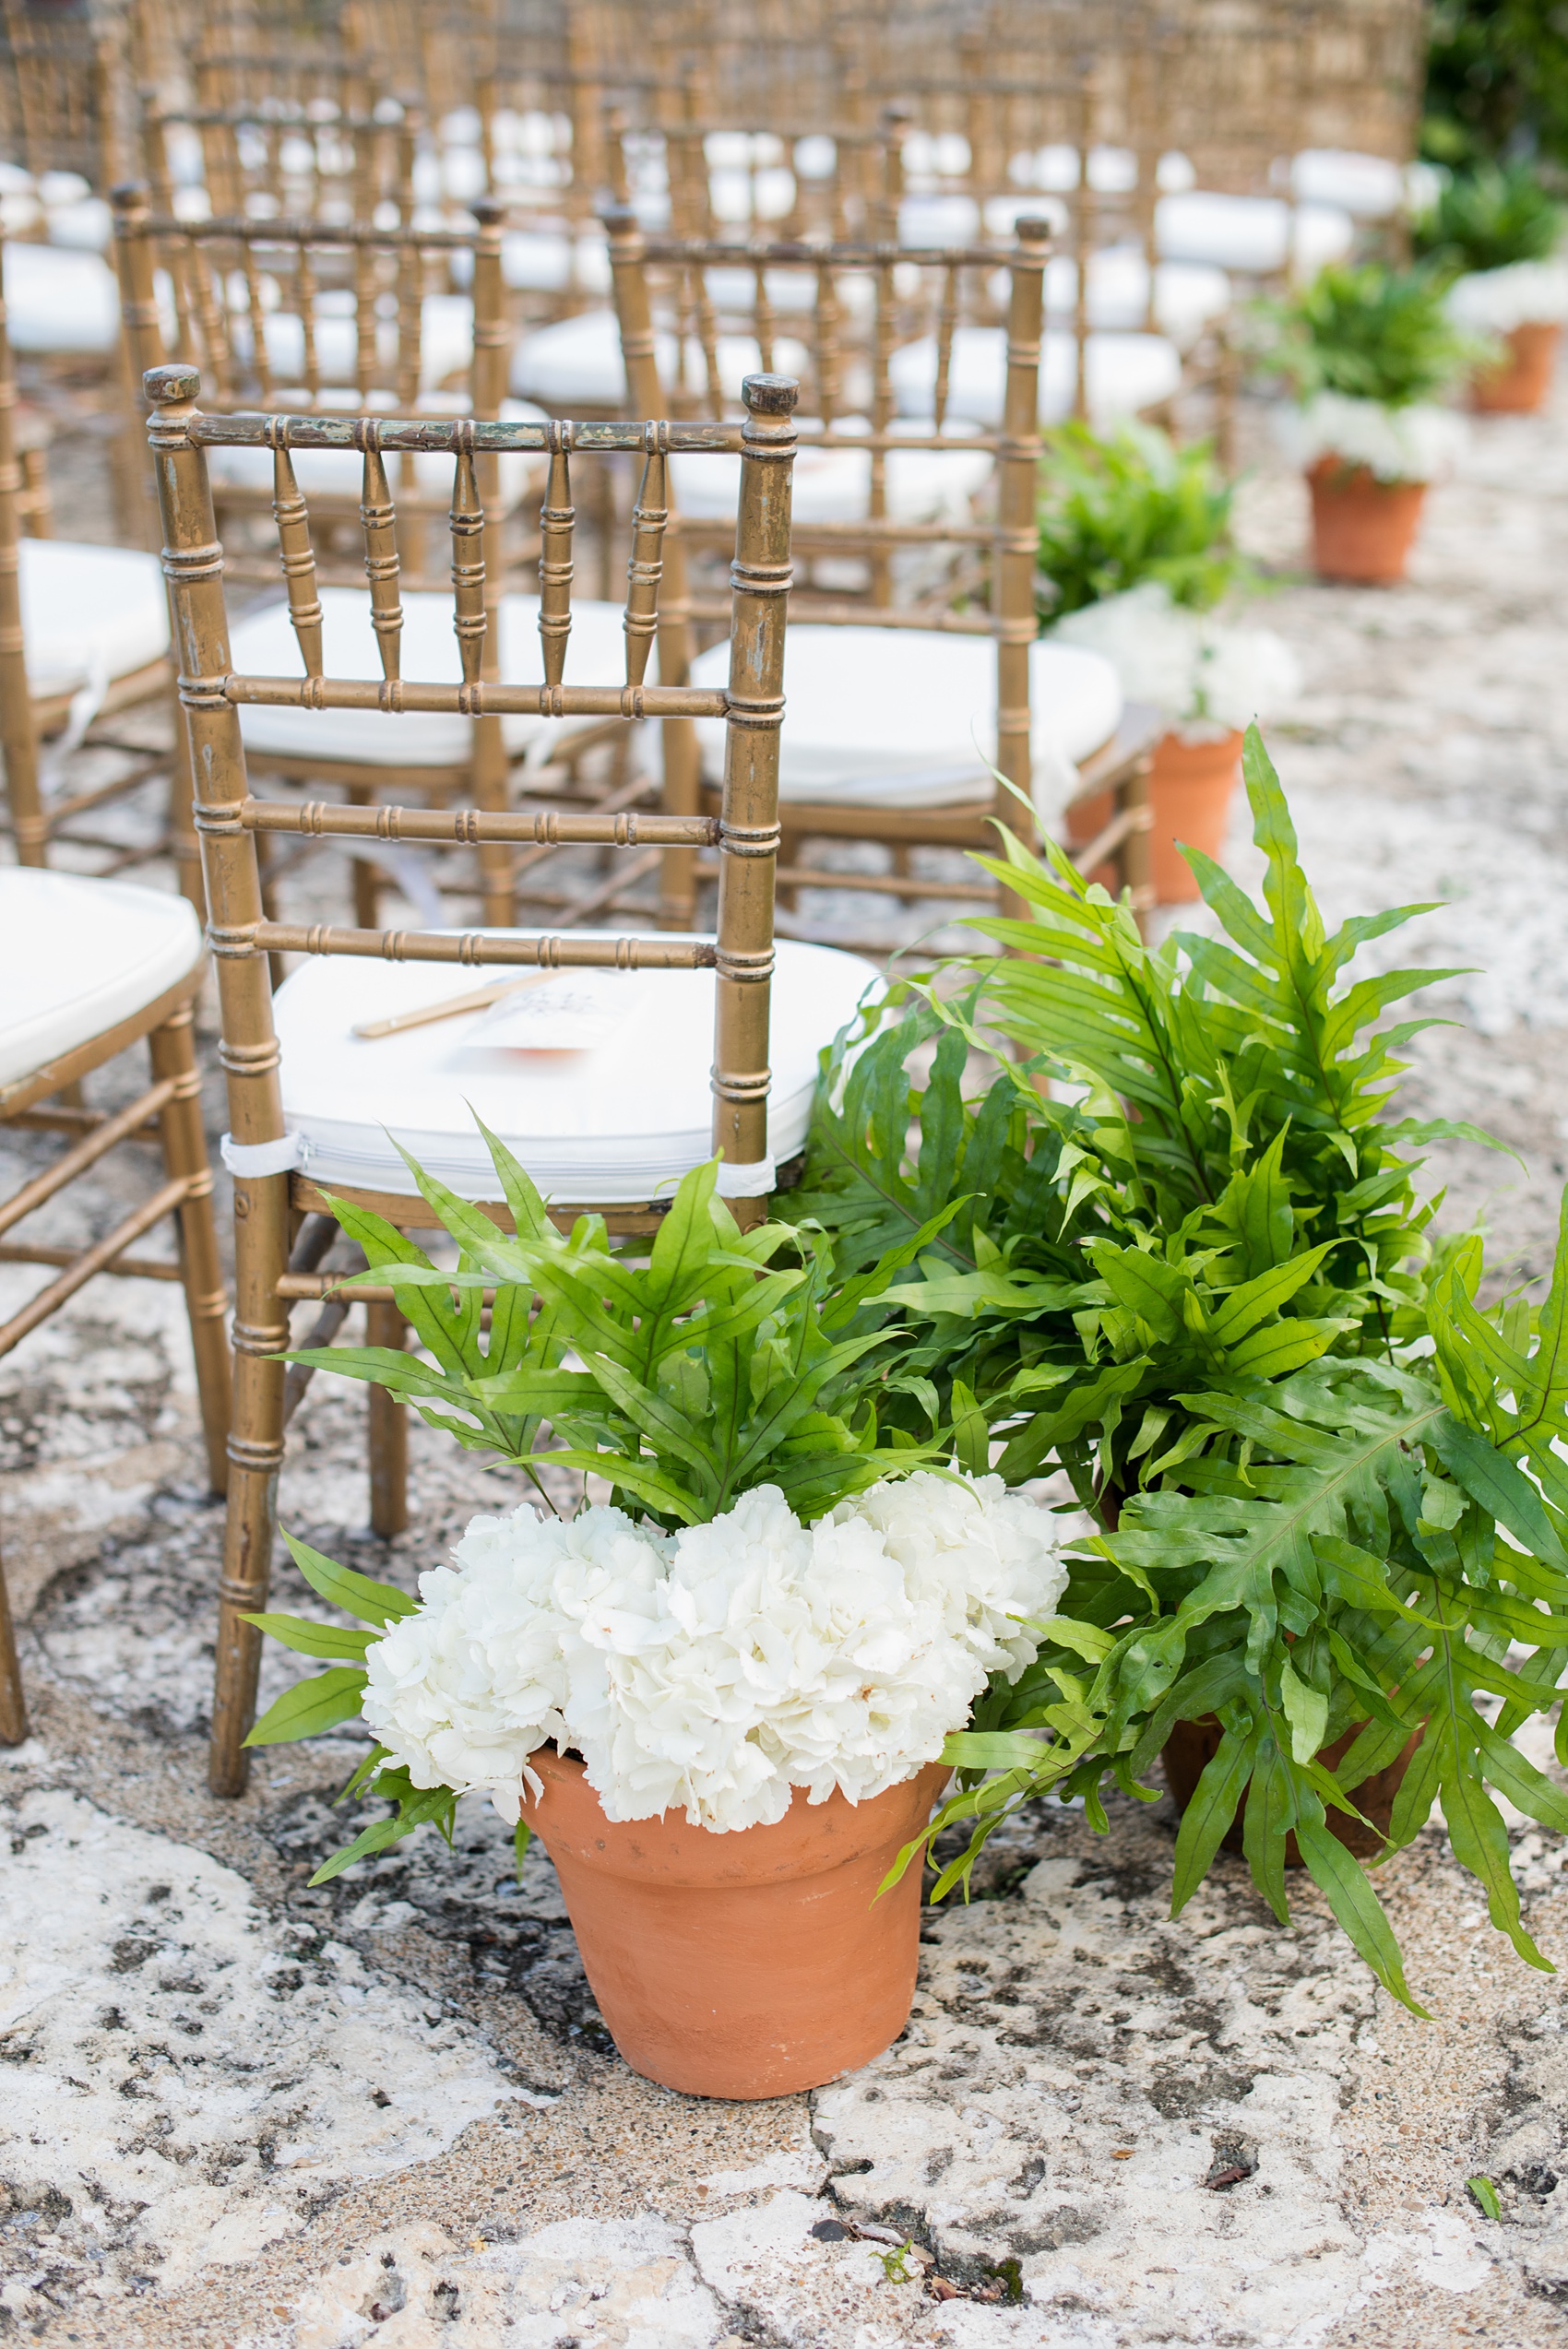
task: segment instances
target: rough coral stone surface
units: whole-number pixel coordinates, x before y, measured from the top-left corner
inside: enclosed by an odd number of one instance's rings
[[[0,1766],[0,2340],[106,2349],[1425,2349],[1449,2343],[1548,2349],[1568,2327],[1568,2039],[1559,1983],[1517,1963],[1433,1830],[1380,1880],[1432,2023],[1416,2023],[1376,1991],[1307,1888],[1281,1931],[1229,1857],[1176,1924],[1167,1920],[1171,1807],[1115,1804],[1107,1838],[1059,1809],[1029,1818],[992,1845],[974,1904],[928,1913],[915,2015],[885,2058],[814,2096],[754,2106],[689,2102],[631,2076],[606,2041],[548,1863],[537,1851],[516,1883],[508,1833],[480,1805],[466,1805],[451,1851],[430,1833],[313,1892],[311,1869],[364,1817],[330,1807],[357,1754],[350,1741],[261,1755],[249,1796],[223,1806],[200,1791],[220,1514],[205,1499],[178,1290],[101,1281],[0,1365],[0,1531],[18,1608],[35,1736]],[[1329,919],[1405,898],[1450,904],[1381,948],[1392,959],[1479,967],[1443,982],[1442,1007],[1468,1025],[1420,1039],[1408,1106],[1491,1126],[1527,1164],[1461,1146],[1433,1164],[1455,1217],[1483,1211],[1527,1279],[1544,1272],[1565,1161],[1568,682],[1554,617],[1568,540],[1568,469],[1558,419],[1482,421],[1458,480],[1433,492],[1408,587],[1387,594],[1303,586],[1304,493],[1264,458],[1244,493],[1247,537],[1284,582],[1265,613],[1301,651],[1309,690],[1273,741]],[[521,1495],[421,1427],[412,1430],[412,1530],[387,1548],[364,1534],[363,1397],[318,1380],[292,1428],[281,1512],[301,1536],[410,1588],[475,1511]],[[1519,1824],[1514,1837],[1528,1926],[1557,1963],[1568,1950],[1562,1839]],[[114,1160],[36,1223],[50,1241],[103,1228],[146,1185]],[[886,899],[805,899],[801,915],[864,937]],[[0,1179],[19,1180],[51,1145],[8,1135]],[[44,1275],[0,1265],[3,1311]],[[316,1603],[284,1566],[277,1603],[309,1612]],[[1466,2187],[1491,2178],[1502,2217],[1485,2219]],[[208,1034],[208,1125],[225,1124]],[[1229,861],[1252,884],[1257,860],[1238,831]],[[152,809],[108,812],[131,840]],[[295,1669],[274,1650],[265,1694]]]

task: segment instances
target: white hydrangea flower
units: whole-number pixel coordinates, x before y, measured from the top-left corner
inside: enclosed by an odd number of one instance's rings
[[[856,1802],[906,1780],[938,1754],[994,1669],[1016,1679],[1037,1644],[1019,1619],[1049,1615],[1065,1582],[1048,1516],[991,1476],[976,1480],[926,1473],[876,1486],[805,1528],[775,1487],[756,1488],[720,1518],[670,1536],[600,1505],[563,1524],[523,1506],[507,1518],[476,1518],[453,1553],[456,1565],[421,1577],[422,1608],[369,1648],[364,1718],[419,1785],[487,1789],[504,1818],[517,1819],[530,1753],[549,1739],[578,1752],[609,1819],[632,1820],[683,1808],[689,1821],[721,1832],[781,1819],[797,1785],[821,1802],[837,1787]]]
[[[1275,418],[1277,435],[1288,457],[1305,470],[1324,457],[1333,457],[1350,467],[1365,466],[1382,481],[1430,482],[1446,473],[1468,443],[1467,421],[1454,410],[1421,403],[1395,408],[1377,401],[1325,391],[1299,406],[1281,408]]]
[[[1147,581],[1065,617],[1051,631],[1054,637],[1102,654],[1116,669],[1125,698],[1153,705],[1164,713],[1171,728],[1189,740],[1211,739],[1275,717],[1301,690],[1301,671],[1295,656],[1278,634],[1176,606],[1164,582]]]
[[[1497,269],[1467,273],[1454,282],[1445,303],[1455,322],[1471,332],[1503,335],[1525,324],[1561,324],[1568,319],[1568,260],[1557,257],[1545,260],[1518,262]]]

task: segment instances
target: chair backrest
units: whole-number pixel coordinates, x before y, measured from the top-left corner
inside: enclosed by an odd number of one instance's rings
[[[450,420],[201,414],[195,369],[163,365],[145,382],[180,666],[179,692],[190,744],[220,991],[233,1141],[241,1149],[280,1143],[284,1133],[267,958],[269,954],[339,954],[448,964],[715,970],[714,1137],[731,1169],[759,1169],[767,1159],[768,1036],[784,624],[789,586],[795,385],[767,373],[748,381],[742,427],[661,422],[520,424]],[[238,714],[244,706],[454,713],[497,725],[503,715],[724,718],[730,730],[719,817],[492,813],[465,809],[320,806],[261,802],[249,792]],[[383,931],[290,925],[263,918],[258,833],[452,844],[585,841],[607,847],[676,843],[717,848],[720,874],[717,939]],[[659,621],[670,454],[740,451],[742,475],[732,569],[730,683],[724,691],[642,682]],[[216,540],[205,452],[219,446],[265,446],[274,453],[279,550],[303,675],[244,677],[231,672],[221,550]],[[624,684],[589,688],[564,682],[572,615],[573,458],[600,460],[623,451],[644,458],[627,577]],[[365,565],[384,678],[371,682],[326,676],[308,512],[295,483],[291,452],[326,446],[363,452]],[[445,685],[400,677],[398,531],[386,460],[398,451],[449,453],[455,468],[451,516],[453,608],[463,682]],[[500,454],[522,448],[548,452],[551,474],[540,569],[541,682],[525,684],[494,678],[495,591],[485,564],[485,514]],[[241,1178],[235,1205],[241,1249],[238,1347],[248,1314],[270,1323],[286,1248],[287,1185],[279,1171]],[[742,1172],[734,1205],[742,1219],[764,1212],[763,1198],[747,1199]]]
[[[617,208],[606,215],[631,408],[675,404],[659,372],[656,329],[661,314],[671,324],[682,362],[695,344],[703,358],[699,411],[719,417],[728,406],[719,367],[720,328],[730,325],[755,340],[765,368],[788,350],[791,374],[800,372],[810,446],[863,451],[870,460],[868,509],[863,518],[795,525],[795,552],[865,560],[872,589],[865,600],[796,592],[791,604],[797,621],[932,629],[993,637],[998,651],[999,771],[1027,796],[1031,779],[1028,659],[1038,627],[1034,587],[1043,270],[1051,246],[1044,222],[1022,219],[1014,246],[928,251],[890,245],[745,245],[644,238],[632,213]],[[1004,383],[993,428],[945,433],[954,340],[967,314],[968,281],[1007,275]],[[888,516],[887,463],[899,453],[982,451],[992,461],[992,481],[976,519],[905,522]],[[896,350],[920,338],[932,354],[931,428],[900,433],[890,371]],[[674,596],[696,621],[719,615],[712,598],[689,590],[683,541],[697,546],[709,533],[689,518],[681,523]],[[898,552],[920,549],[924,570],[945,552],[947,575],[912,599],[896,594]],[[848,424],[844,379],[850,365],[865,369],[863,413]],[[779,306],[780,279],[807,281],[811,305]],[[1011,815],[1016,801],[999,787],[999,810]],[[862,303],[844,299],[852,284],[868,295]]]
[[[113,15],[46,13],[5,0],[0,6],[0,137],[6,156],[35,174],[59,171],[77,172],[99,191],[117,177],[131,148],[130,93],[122,30]]]
[[[143,94],[140,117],[141,163],[157,211],[166,216],[274,219],[345,221],[375,219],[382,204],[392,204],[398,223],[408,225],[413,214],[413,164],[420,127],[418,111],[387,102],[367,115],[339,112],[334,105],[249,101],[223,108],[165,104],[153,90]]]
[[[473,230],[424,229],[303,219],[216,219],[187,221],[152,211],[143,185],[116,189],[116,245],[124,313],[138,374],[165,362],[157,274],[163,270],[180,349],[191,355],[218,406],[294,405],[304,410],[351,399],[366,409],[382,402],[411,412],[427,374],[463,374],[475,416],[493,419],[505,396],[508,334],[501,265],[500,208],[482,201]],[[471,338],[465,312],[455,314],[451,368],[441,366],[447,350],[427,349],[425,301],[432,292],[452,292],[454,261],[470,284],[456,300],[472,304]]]
[[[27,674],[19,576],[19,543],[22,534],[23,476],[16,433],[17,395],[14,364],[6,329],[4,296],[4,238],[0,235],[0,753],[4,759],[6,797],[18,862],[41,867],[47,863],[47,829],[40,792],[37,732]]]

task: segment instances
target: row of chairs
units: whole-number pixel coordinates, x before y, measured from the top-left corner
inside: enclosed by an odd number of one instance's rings
[[[266,362],[260,334],[236,357],[196,285],[210,243],[277,251],[283,229],[174,231],[135,196],[122,205],[120,255],[130,341],[140,368],[165,357],[155,278],[176,241],[188,246],[176,309],[225,406],[285,398],[296,412],[341,417],[347,405],[415,413],[422,402],[516,422],[570,413],[732,415],[740,370],[783,363],[805,381],[811,416],[797,483],[797,548],[811,575],[797,602],[791,731],[785,759],[786,892],[832,888],[840,877],[800,852],[813,839],[873,839],[894,848],[894,872],[867,877],[873,896],[984,899],[984,884],[910,872],[911,848],[983,847],[992,812],[1016,818],[990,765],[1032,786],[1052,822],[1069,799],[1111,786],[1136,795],[1148,738],[1142,719],[1124,721],[1112,672],[1094,657],[1036,640],[1032,530],[1041,343],[959,324],[964,279],[998,273],[991,251],[899,255],[879,247],[771,247],[741,267],[727,248],[648,241],[627,211],[612,215],[613,384],[565,369],[537,406],[505,399],[499,219],[492,207],[462,249],[470,266],[460,386],[419,391],[420,305],[405,297],[392,327],[413,316],[405,343],[361,332],[347,313],[329,382],[309,367],[309,336]],[[493,730],[429,723],[386,737],[345,711],[319,730],[284,710],[249,713],[247,744],[256,767],[368,803],[392,787],[498,810],[518,797],[581,805],[576,763],[605,729],[517,718]],[[285,488],[274,452],[254,444],[214,452],[212,491],[232,577],[280,584],[276,560],[259,544],[282,495],[307,497],[319,552],[317,587],[334,660],[350,673],[378,674],[379,639],[350,562],[368,492],[350,446],[303,453]],[[658,639],[661,677],[705,680],[724,655],[700,644],[727,613],[710,575],[732,490],[674,460],[671,589]],[[576,525],[543,458],[518,451],[502,459],[491,522],[493,653],[535,624],[522,562]],[[402,634],[433,675],[457,658],[429,575],[445,507],[427,453],[395,460]],[[694,813],[717,786],[718,742],[674,720],[640,754],[668,813]],[[524,872],[493,847],[478,860],[484,919],[509,921],[521,895],[556,914],[566,901],[540,856]],[[603,596],[578,606],[573,671],[590,682],[615,666],[620,609]],[[706,872],[683,847],[659,859],[659,922],[689,929]],[[58,575],[53,606],[81,631],[79,574],[101,571],[91,552],[30,546],[34,571]],[[1037,303],[1049,257],[1044,235],[1026,222],[1006,263],[1007,309]],[[23,853],[80,815],[79,794],[51,810],[24,803],[25,757],[11,794]],[[199,902],[187,778],[177,763],[169,828],[193,902]],[[240,623],[247,660],[276,658],[283,610],[276,604]],[[152,564],[116,557],[156,633],[160,591]],[[356,916],[373,920],[378,867],[355,860]],[[406,284],[417,243],[391,231],[374,233]],[[341,232],[291,223],[296,264]],[[1029,752],[973,732],[990,706]],[[897,413],[899,362],[927,416]],[[1139,815],[1126,805],[1119,836],[1135,860]],[[948,405],[959,397],[986,421],[952,426]],[[278,316],[259,304],[251,258],[247,322]],[[372,318],[376,279],[360,276],[361,318]],[[897,341],[912,316],[928,323],[924,339]],[[337,248],[359,263],[370,242]],[[1142,906],[1146,876],[1126,870]]]

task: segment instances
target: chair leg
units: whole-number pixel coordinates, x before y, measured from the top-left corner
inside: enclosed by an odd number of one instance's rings
[[[228,1303],[212,1208],[213,1183],[201,1121],[198,1074],[195,1061],[193,1007],[188,1003],[149,1036],[154,1077],[175,1079],[176,1092],[161,1116],[163,1156],[170,1179],[192,1179],[192,1187],[179,1211],[181,1254],[208,1458],[210,1489],[220,1495],[227,1489],[232,1361],[225,1325]]]
[[[248,1783],[249,1757],[243,1743],[254,1718],[262,1636],[244,1618],[266,1608],[276,1530],[277,1486],[284,1451],[285,1366],[279,1357],[289,1345],[288,1314],[275,1290],[288,1256],[287,1177],[237,1179],[235,1188],[237,1300],[233,1334],[233,1384],[224,1551],[219,1588],[219,1618],[208,1784],[217,1797],[238,1797]]]
[[[3,1564],[0,1560],[0,1743],[15,1746],[23,1742],[30,1734]]]
[[[369,1406],[370,1520],[373,1532],[388,1539],[404,1531],[408,1523],[407,1489],[408,1425],[406,1406],[383,1387],[371,1386]],[[371,1301],[366,1305],[368,1343],[373,1347],[401,1350],[406,1344],[408,1323],[396,1303]]]
[[[661,732],[664,774],[660,812],[672,815],[696,815],[701,804],[700,751],[693,720],[679,718],[663,721]],[[663,931],[687,931],[695,926],[697,905],[696,848],[672,845],[662,851],[657,927]]]
[[[170,774],[166,819],[178,887],[204,923],[207,911],[199,848],[194,819],[194,785],[187,733],[177,706],[174,711],[174,745]]]

